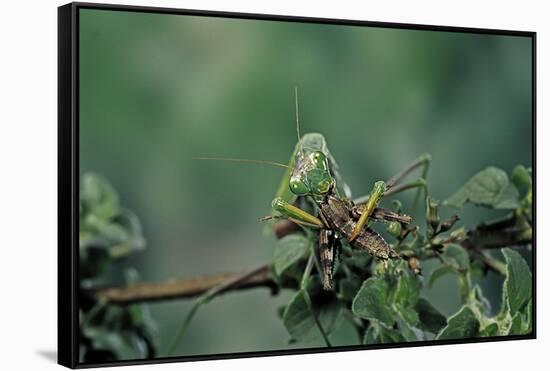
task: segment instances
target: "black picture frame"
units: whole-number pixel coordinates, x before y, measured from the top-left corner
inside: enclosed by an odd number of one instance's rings
[[[375,349],[487,342],[535,339],[537,319],[536,304],[536,204],[537,195],[536,182],[536,32],[397,23],[321,18],[195,10],[76,2],[58,7],[58,363],[69,368],[81,368],[107,366],[146,364],[252,357]],[[518,36],[531,38],[532,47],[532,119],[533,209],[533,304],[533,331],[529,335],[415,342],[362,346],[339,346],[331,348],[313,348],[271,351],[262,351],[212,355],[180,356],[138,360],[126,360],[95,364],[79,363],[78,356],[79,346],[78,293],[79,262],[78,251],[79,179],[79,19],[80,9],[96,9],[117,11],[230,18],[342,25],[369,26],[388,28]]]

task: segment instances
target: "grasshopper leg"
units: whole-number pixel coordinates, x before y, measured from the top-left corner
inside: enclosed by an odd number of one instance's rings
[[[363,228],[368,224],[368,220],[384,195],[387,189],[386,183],[382,181],[377,181],[374,185],[373,189],[370,194],[368,199],[364,205],[361,215],[354,228],[349,239],[350,242],[354,240],[360,233]]]
[[[322,229],[319,234],[319,259],[323,275],[323,290],[332,290],[334,287],[333,280],[333,276],[336,256],[337,254],[337,244],[339,240],[335,238],[334,232],[328,229]]]

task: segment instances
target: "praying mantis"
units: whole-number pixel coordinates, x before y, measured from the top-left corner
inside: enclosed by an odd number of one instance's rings
[[[268,164],[286,168],[272,203],[273,214],[260,220],[286,219],[302,227],[315,232],[317,249],[311,253],[317,255],[321,268],[323,288],[327,290],[334,290],[334,266],[343,241],[354,248],[366,251],[377,258],[383,260],[399,258],[399,254],[387,243],[383,237],[370,226],[371,221],[400,223],[406,225],[413,221],[411,217],[387,209],[379,208],[382,198],[410,189],[418,188],[414,203],[416,204],[422,191],[427,198],[426,178],[431,160],[429,153],[422,155],[389,180],[375,182],[370,192],[365,196],[352,200],[349,189],[340,176],[338,167],[328,148],[326,138],[321,133],[308,133],[302,136],[300,130],[298,103],[298,91],[295,87],[295,102],[297,142],[288,164],[269,161],[214,157],[198,157],[203,160],[218,160]],[[412,171],[419,168],[423,169],[421,177],[411,182],[401,183]],[[313,212],[305,210],[298,206],[298,199],[304,199],[312,206]]]

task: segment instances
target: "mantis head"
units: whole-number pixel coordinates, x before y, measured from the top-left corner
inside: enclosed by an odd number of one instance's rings
[[[334,180],[330,174],[327,156],[323,152],[317,151],[313,151],[307,154],[300,153],[296,166],[293,170],[289,182],[290,190],[297,195],[323,195],[331,191],[334,184]]]

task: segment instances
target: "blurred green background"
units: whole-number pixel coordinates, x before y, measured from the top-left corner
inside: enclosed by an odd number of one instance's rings
[[[198,156],[222,156],[287,162],[296,141],[293,87],[299,86],[302,132],[323,132],[355,197],[368,192],[374,181],[388,178],[425,151],[434,156],[429,178],[430,192],[438,199],[446,199],[472,175],[491,164],[509,171],[517,164],[531,165],[532,41],[525,37],[233,19],[84,9],[80,11],[80,173],[92,171],[106,176],[120,193],[122,205],[136,213],[143,223],[148,249],[118,265],[112,279],[119,280],[124,266],[136,266],[143,282],[249,269],[270,261],[275,239],[266,236],[257,218],[270,214],[270,204],[284,170],[267,166],[192,160]],[[288,336],[275,310],[290,299],[290,291],[271,297],[266,289],[224,295],[201,309],[175,354],[188,355],[283,349],[305,345],[287,345]],[[151,304],[152,314],[159,324],[161,352],[166,348],[192,302],[183,300]],[[446,316],[460,308],[458,288],[450,276],[425,292]],[[488,211],[468,206],[460,215],[467,226],[493,215]],[[482,282],[486,296],[496,305],[500,302],[500,281],[492,276]],[[336,345],[354,344],[356,337],[344,325],[335,336]]]

